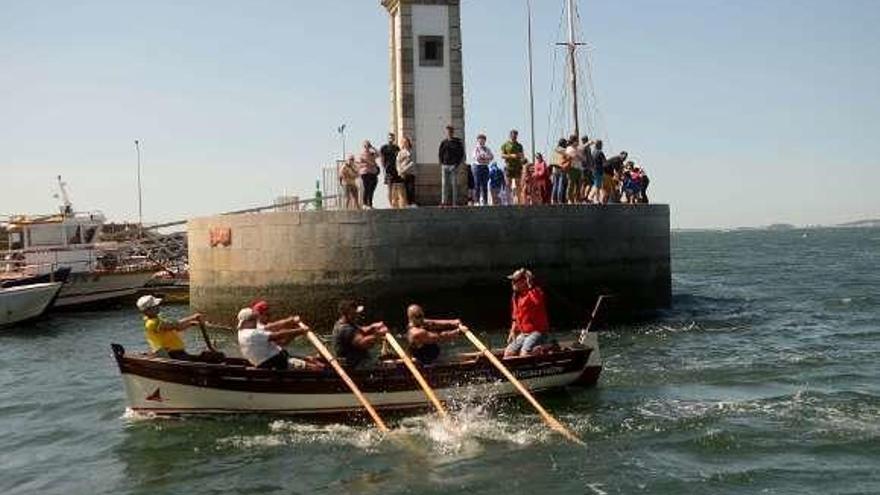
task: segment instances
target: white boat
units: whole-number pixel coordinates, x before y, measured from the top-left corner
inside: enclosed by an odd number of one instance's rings
[[[70,274],[55,302],[53,307],[68,307],[135,295],[155,273],[156,269],[144,260],[132,260],[122,254],[124,245],[116,242],[105,242],[101,240],[102,230],[106,219],[101,212],[75,212],[67,196],[64,183],[58,177],[63,203],[58,214],[44,215],[13,215],[5,223],[10,250],[0,255],[0,280],[11,280],[48,274],[63,268],[70,268]]]
[[[58,294],[63,284],[59,281],[49,283],[42,283],[6,288],[0,288],[0,325],[7,325],[17,323],[38,317],[43,314]]]
[[[344,416],[360,413],[362,406],[339,377],[331,369],[277,371],[254,368],[246,360],[209,354],[184,361],[137,353],[129,353],[120,345],[112,344],[113,353],[122,376],[127,407],[134,412],[161,414],[197,414],[252,413],[321,416]],[[542,354],[504,359],[505,366],[532,392],[550,391],[573,386],[591,387],[597,383],[602,367],[597,334],[585,332],[579,341]],[[516,396],[518,392],[488,360],[476,353],[453,355],[450,360],[429,365],[417,365],[442,402],[452,402],[461,399]],[[430,403],[401,360],[387,360],[365,369],[349,370],[351,377],[376,409],[382,411],[403,411],[430,408]],[[500,358],[503,350],[494,352]]]

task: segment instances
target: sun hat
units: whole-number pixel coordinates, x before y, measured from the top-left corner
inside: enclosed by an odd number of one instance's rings
[[[242,308],[239,312],[237,316],[238,323],[237,328],[241,329],[244,322],[250,321],[255,319],[257,314],[252,308],[248,307],[246,308]]]
[[[162,299],[151,295],[146,295],[139,298],[136,303],[137,308],[142,312],[152,308],[158,307],[162,303]]]

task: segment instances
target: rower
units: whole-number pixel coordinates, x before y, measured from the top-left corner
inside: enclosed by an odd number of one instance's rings
[[[153,354],[157,356],[183,360],[194,358],[186,352],[184,343],[179,334],[188,328],[199,325],[203,318],[201,314],[197,313],[178,320],[171,320],[160,317],[162,299],[148,294],[139,298],[136,303],[143,316],[146,340]]]
[[[508,338],[508,345],[504,352],[504,358],[530,355],[537,347],[547,343],[549,330],[549,319],[547,314],[545,297],[543,291],[535,285],[533,274],[525,268],[520,268],[508,277],[512,285],[512,321]]]
[[[295,338],[308,332],[308,327],[300,325],[301,321],[298,316],[292,316],[275,322],[265,323],[260,323],[260,314],[251,307],[240,309],[237,317],[238,321],[238,341],[242,355],[254,366],[261,369],[284,370],[295,368],[322,369],[319,363],[309,358],[302,359],[291,357],[284,348]]]
[[[345,366],[349,368],[356,368],[369,361],[370,355],[369,351],[381,337],[387,333],[388,329],[383,322],[375,322],[366,326],[359,326],[358,320],[364,308],[349,300],[341,300],[338,305],[338,312],[339,318],[333,327],[334,349],[337,358],[341,358]]]
[[[459,336],[462,328],[466,328],[459,319],[446,320],[432,319],[427,319],[421,306],[412,303],[407,309],[408,326],[407,337],[410,347],[410,355],[423,364],[430,364],[437,360],[441,353],[440,343],[452,340]]]
[[[267,301],[263,300],[259,300],[250,305],[256,317],[257,321],[256,328],[273,332],[283,329],[297,328],[301,321],[299,316],[289,316],[283,319],[274,321],[270,321],[270,307]]]

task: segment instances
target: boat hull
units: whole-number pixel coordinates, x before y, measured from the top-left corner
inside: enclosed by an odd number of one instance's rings
[[[210,414],[235,413],[255,413],[330,416],[360,412],[363,408],[345,385],[332,371],[269,371],[236,365],[196,363],[164,359],[125,356],[122,348],[114,347],[124,384],[127,406],[135,412],[166,414],[205,413]],[[517,391],[486,359],[476,357],[467,361],[422,367],[423,373],[441,401],[448,402],[483,400],[489,397],[503,397],[516,395]],[[591,364],[589,359],[592,349],[574,349],[541,356],[511,359],[504,362],[529,390],[537,392],[563,388],[570,385],[596,383],[602,366]],[[369,400],[377,409],[386,411],[423,409],[430,406],[425,396],[405,367],[400,362],[387,362],[377,368],[351,371],[351,375]]]
[[[152,276],[152,272],[111,272],[107,273],[89,272],[72,273],[67,280],[54,304],[55,308],[70,308],[75,306],[100,302],[132,296],[140,290]]]
[[[38,317],[44,313],[63,285],[59,282],[52,283],[44,283],[0,289],[0,325],[8,325],[25,321]]]

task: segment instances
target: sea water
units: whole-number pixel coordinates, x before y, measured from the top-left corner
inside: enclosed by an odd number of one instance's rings
[[[644,323],[607,328],[600,335],[605,366],[598,388],[543,397],[546,407],[584,439],[586,446],[573,445],[547,429],[524,401],[464,397],[453,406],[453,419],[446,425],[430,414],[392,419],[393,434],[384,437],[368,424],[318,423],[270,416],[156,418],[125,413],[122,385],[108,345],[116,341],[133,350],[143,348],[140,318],[133,308],[57,314],[38,322],[0,331],[0,494],[292,493],[597,494],[628,493],[689,494],[760,493],[880,493],[880,229],[817,229],[782,231],[687,232],[673,233],[673,308]],[[198,348],[197,332],[190,332],[189,347]],[[168,308],[172,314],[182,314],[186,308]]]

